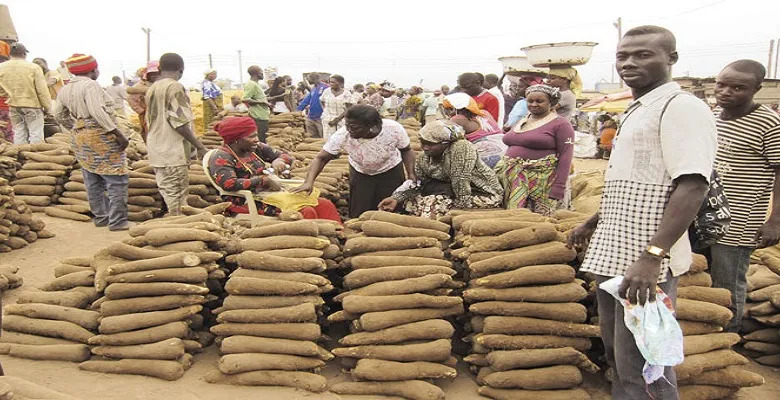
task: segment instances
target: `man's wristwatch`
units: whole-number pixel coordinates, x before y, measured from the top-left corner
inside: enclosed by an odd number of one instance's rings
[[[667,252],[663,249],[659,247],[651,245],[649,245],[645,250],[645,252],[652,256],[661,259],[669,258]]]

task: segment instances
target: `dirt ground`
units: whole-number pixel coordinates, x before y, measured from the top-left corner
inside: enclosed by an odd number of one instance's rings
[[[212,346],[202,353],[195,356],[195,363],[182,379],[172,382],[139,376],[103,374],[80,371],[75,363],[47,361],[35,361],[6,357],[1,358],[6,375],[19,377],[44,386],[82,399],[105,400],[127,400],[156,399],[179,400],[212,399],[290,399],[372,399],[376,397],[340,396],[329,393],[315,394],[299,390],[278,388],[242,387],[207,384],[202,377],[214,369],[219,356],[216,347]],[[14,303],[19,290],[37,287],[53,278],[53,269],[57,260],[67,257],[91,254],[113,242],[124,238],[126,233],[109,232],[106,228],[96,228],[92,224],[41,216],[49,229],[56,234],[55,238],[41,240],[23,249],[0,255],[0,263],[17,264],[24,279],[24,288],[3,293],[3,304]],[[735,399],[744,400],[771,400],[780,399],[780,370],[765,367],[752,363],[747,368],[764,376],[766,384],[760,387],[741,390]],[[459,377],[453,381],[445,382],[443,386],[449,400],[480,399],[473,376],[462,363],[459,367]],[[596,400],[609,400],[608,385],[600,376],[586,376],[586,388]],[[340,371],[335,361],[323,373],[331,383],[348,379]],[[603,168],[604,162],[592,160],[578,161],[581,170]]]

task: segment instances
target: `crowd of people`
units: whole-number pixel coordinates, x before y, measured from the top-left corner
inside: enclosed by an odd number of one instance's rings
[[[301,212],[305,217],[341,220],[332,202],[319,198],[313,184],[326,165],[346,151],[350,168],[349,217],[356,217],[368,210],[378,209],[434,218],[456,208],[526,208],[548,216],[563,206],[573,155],[575,99],[583,84],[575,68],[551,68],[546,77],[530,71],[513,78],[505,94],[502,76],[470,72],[459,75],[456,88],[443,87],[426,97],[418,86],[405,91],[386,81],[346,87],[344,76],[310,74],[294,89],[291,77],[281,76],[266,84],[261,67],[250,66],[243,94],[223,106],[223,90],[215,83],[216,71],[205,72],[202,90],[205,126],[220,118],[214,127],[225,143],[207,159],[211,178],[224,190],[280,191],[280,184],[268,170],[288,170],[294,158],[265,144],[270,115],[295,110],[305,112],[308,136],[326,139],[323,148],[311,163],[303,185],[291,191],[309,199]],[[728,330],[738,331],[745,302],[747,269],[753,249],[775,245],[780,241],[780,114],[754,101],[767,70],[755,60],[738,60],[727,65],[716,78],[717,107],[714,112],[701,100],[682,90],[671,78],[671,69],[678,59],[675,36],[658,26],[642,26],[627,31],[616,49],[616,69],[634,96],[619,123],[609,115],[599,117],[602,151],[610,153],[600,211],[570,233],[569,246],[587,249],[580,271],[593,273],[598,283],[623,275],[620,295],[636,305],[655,300],[657,286],[675,303],[677,280],[691,265],[692,245],[702,227],[694,223],[710,191],[722,191],[730,204],[719,213],[731,220],[702,250],[707,255],[714,286],[731,289],[733,318]],[[187,90],[180,82],[185,66],[181,56],[168,52],[138,72],[140,82],[124,91],[98,85],[98,62],[89,55],[75,54],[64,62],[68,74],[48,70],[45,61],[26,63],[27,48],[18,43],[0,46],[9,59],[0,65],[0,93],[8,107],[0,117],[10,119],[15,142],[41,142],[44,115],[51,114],[70,134],[73,149],[82,169],[95,225],[115,230],[127,229],[127,170],[124,150],[129,142],[114,122],[120,100],[127,101],[139,116],[158,187],[169,213],[177,216],[186,202],[190,160],[207,152],[192,130],[193,114]],[[642,373],[645,362],[624,319],[623,305],[605,291],[597,291],[600,325],[608,362],[614,372],[613,399],[677,399],[674,368],[666,367],[663,378],[646,385]],[[403,122],[412,117],[423,125],[417,133],[423,154],[416,158]],[[233,212],[247,212],[243,198],[228,196]],[[259,198],[258,209],[269,215],[279,211]]]

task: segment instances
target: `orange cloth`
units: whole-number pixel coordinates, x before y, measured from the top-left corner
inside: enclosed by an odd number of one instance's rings
[[[602,130],[602,134],[599,140],[600,146],[605,149],[612,149],[612,144],[617,132],[617,130],[613,128],[606,128]]]

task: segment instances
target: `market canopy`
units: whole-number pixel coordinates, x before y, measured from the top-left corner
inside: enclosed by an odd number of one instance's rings
[[[627,89],[627,91],[606,95],[589,101],[579,108],[580,111],[587,112],[610,112],[619,113],[624,112],[633,99],[631,91]]]

